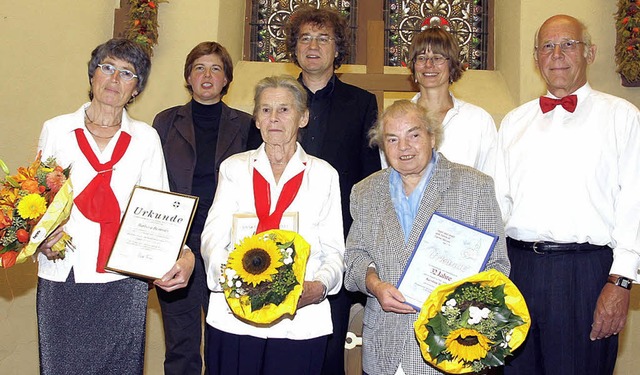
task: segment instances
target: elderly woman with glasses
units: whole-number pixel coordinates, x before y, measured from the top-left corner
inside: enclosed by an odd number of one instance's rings
[[[455,98],[449,89],[450,85],[461,78],[463,71],[458,42],[454,36],[440,27],[431,27],[415,35],[409,48],[409,67],[420,90],[412,100],[427,109],[427,112],[443,125],[444,135],[440,152],[452,161],[473,167],[485,173],[492,174],[497,140],[496,126],[491,116],[482,108]]]
[[[383,113],[370,133],[371,141],[382,149],[391,167],[373,174],[354,186],[351,196],[351,213],[354,220],[347,238],[345,254],[345,286],[347,290],[363,292],[368,296],[363,319],[363,370],[370,375],[397,374],[440,374],[421,357],[419,344],[412,331],[418,313],[410,306],[396,286],[425,227],[433,214],[437,212],[466,224],[497,235],[499,239],[485,266],[508,275],[510,264],[507,256],[503,225],[492,178],[470,167],[451,162],[437,150],[442,138],[442,130],[439,122],[428,115],[426,109],[407,100],[394,103]]]
[[[344,243],[340,194],[337,171],[326,162],[307,154],[297,141],[298,131],[308,124],[307,92],[292,76],[266,77],[256,85],[254,99],[254,117],[264,142],[258,149],[237,154],[226,159],[220,167],[220,177],[215,197],[202,233],[202,252],[207,272],[207,282],[211,293],[207,318],[207,369],[211,375],[235,375],[250,374],[271,375],[290,374],[303,375],[320,374],[328,337],[332,332],[331,310],[325,296],[339,292],[342,283]],[[255,216],[258,222],[257,232],[279,228],[283,215],[298,213],[298,233],[311,245],[303,285],[303,291],[294,316],[284,317],[269,325],[258,325],[239,319],[230,312],[220,284],[221,265],[227,262],[229,254],[236,242],[231,236],[234,214]]]
[[[74,191],[74,204],[68,222],[59,228],[39,248],[37,306],[41,374],[109,373],[114,374],[142,374],[145,342],[145,329],[148,283],[143,280],[105,271],[105,265],[116,237],[121,217],[133,188],[137,185],[168,191],[167,175],[160,141],[156,131],[145,123],[129,118],[125,106],[144,90],[150,70],[150,57],[136,42],[122,39],[112,39],[94,49],[88,64],[90,102],[83,104],[76,112],[56,117],[44,123],[38,146],[43,158],[55,157],[60,165],[71,166],[71,179]],[[153,283],[168,292],[185,286],[193,270],[194,256],[186,247],[173,268]],[[76,250],[60,253],[50,247],[61,238],[63,228],[72,238]]]

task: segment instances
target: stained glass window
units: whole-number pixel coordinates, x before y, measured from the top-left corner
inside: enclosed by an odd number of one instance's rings
[[[425,27],[440,26],[451,32],[458,38],[461,48],[461,58],[470,69],[489,69],[488,56],[490,35],[490,27],[488,19],[490,0],[384,0],[383,16],[385,25],[385,45],[380,47],[385,49],[385,66],[401,66],[406,64],[408,49],[414,34]],[[358,14],[357,0],[252,0],[250,8],[250,61],[289,62],[285,45],[284,26],[291,13],[300,5],[310,5],[318,8],[329,7],[336,9],[347,17],[351,28],[352,46],[349,63],[354,63]],[[359,2],[361,6],[367,6],[367,0]]]
[[[488,20],[487,19],[487,0],[433,0],[429,1],[419,0],[386,0],[385,5],[385,65],[392,66],[405,65],[407,61],[408,49],[414,34],[424,28],[436,26],[443,27],[457,37],[461,48],[461,58],[470,69],[487,69]]]
[[[356,22],[357,18],[356,0],[347,1],[343,0],[254,0],[251,7],[250,28],[250,61],[277,62],[286,62],[290,61],[286,50],[284,30],[284,26],[292,12],[301,5],[309,5],[319,8],[329,7],[337,10],[347,18],[352,29],[357,28]],[[352,50],[350,54],[349,63],[353,62],[355,58],[355,32],[351,32],[351,46]]]

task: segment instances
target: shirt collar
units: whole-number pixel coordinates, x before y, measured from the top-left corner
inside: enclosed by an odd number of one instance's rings
[[[282,184],[295,176],[305,169],[309,161],[309,157],[300,144],[296,142],[296,150],[287,165],[282,175],[278,184]],[[254,152],[251,157],[251,166],[259,171],[268,182],[275,185],[275,181],[269,160],[266,154],[264,141],[261,146],[256,150]]]
[[[75,112],[72,114],[73,120],[69,123],[69,127],[68,131],[71,132],[75,131],[75,129],[80,129],[87,130],[84,119],[86,110],[91,104],[91,102],[86,102]],[[121,125],[119,130],[127,133],[131,135],[131,120],[127,113],[126,109],[123,108],[122,118]]]
[[[576,95],[578,100],[576,105],[580,105],[592,91],[592,89],[589,83],[586,83],[586,84],[582,86],[572,93],[569,95]],[[545,96],[556,99],[562,99],[558,97],[557,97],[550,92],[548,90]]]
[[[300,73],[298,79],[299,83],[304,87],[307,92],[308,97],[309,101],[313,98],[323,99],[331,96],[335,87],[336,76],[334,73],[327,83],[325,87],[319,90],[314,93],[309,90],[304,83],[302,73]]]

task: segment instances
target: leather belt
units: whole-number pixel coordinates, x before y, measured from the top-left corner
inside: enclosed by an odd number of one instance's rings
[[[540,254],[562,253],[577,252],[587,252],[605,250],[610,249],[610,247],[605,245],[595,245],[587,243],[558,243],[542,241],[528,242],[507,238],[507,243],[508,247],[527,251],[531,251]]]

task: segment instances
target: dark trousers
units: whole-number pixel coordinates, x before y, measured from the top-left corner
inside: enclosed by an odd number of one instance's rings
[[[165,340],[165,355],[164,370],[166,375],[201,374],[202,368],[201,347],[203,323],[203,311],[205,315],[208,308],[209,295],[203,261],[199,253],[194,251],[196,256],[194,270],[187,287],[182,289],[169,292],[156,288],[162,312]]]
[[[206,329],[208,344],[206,348],[207,363],[210,375],[319,375],[326,345],[327,336],[304,340],[297,340],[273,338],[264,339],[245,335],[237,335],[218,330],[208,325]]]
[[[330,303],[333,329],[333,333],[329,337],[327,345],[326,353],[322,369],[322,375],[344,375],[345,363],[344,355],[345,349],[345,341],[348,330],[350,309],[353,304],[359,302],[364,305],[366,301],[365,295],[359,293],[349,292],[343,286],[338,293],[327,297]]]
[[[592,341],[589,336],[597,299],[606,282],[613,259],[611,250],[546,254],[540,254],[515,248],[508,247],[508,252],[511,263],[511,273],[510,277],[522,293],[527,303],[532,321],[531,328],[527,338],[521,347],[516,350],[513,357],[509,357],[503,372],[507,375],[517,374],[546,375],[581,375],[585,374],[602,375],[613,373],[617,354],[618,336]]]

